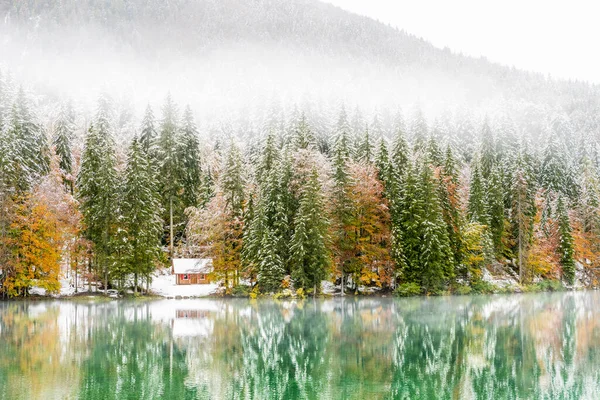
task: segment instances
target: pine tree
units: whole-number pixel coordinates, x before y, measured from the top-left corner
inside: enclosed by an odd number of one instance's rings
[[[259,286],[263,292],[275,292],[279,290],[285,274],[284,266],[283,262],[278,253],[277,243],[277,239],[274,233],[267,227],[265,230],[260,244],[259,257],[260,262],[258,268],[258,282]]]
[[[481,174],[480,168],[478,163],[474,162],[471,167],[471,178],[468,207],[467,211],[469,222],[476,222],[489,227],[490,225],[490,217],[488,213],[488,202],[486,190],[483,178]]]
[[[153,158],[156,154],[157,137],[157,133],[155,125],[155,119],[153,111],[150,105],[148,104],[145,111],[142,121],[141,126],[141,132],[140,136],[139,141],[141,148],[148,157]]]
[[[256,175],[258,183],[263,181],[263,180],[269,173],[277,161],[279,157],[278,151],[276,145],[276,138],[273,130],[269,130],[267,137],[263,146],[259,163],[256,170]]]
[[[162,228],[160,197],[158,191],[158,183],[151,170],[144,151],[141,147],[138,139],[135,136],[130,146],[124,178],[124,190],[122,208],[124,219],[124,228],[127,233],[127,239],[130,244],[130,253],[127,258],[130,270],[134,275],[134,291],[137,292],[139,277],[144,277],[149,283],[150,275],[154,268],[154,263],[160,255],[160,243]]]
[[[224,194],[226,201],[226,205],[234,215],[241,216],[243,211],[244,201],[244,190],[243,167],[241,156],[239,150],[235,144],[231,143],[225,162],[221,178],[221,188]]]
[[[23,89],[21,88],[11,109],[8,124],[8,131],[7,135],[8,143],[12,146],[11,157],[11,173],[9,177],[11,185],[15,189],[17,193],[22,193],[28,190],[34,182],[49,171],[50,162],[48,145],[46,136],[42,128],[37,124],[29,106]]]
[[[300,118],[293,128],[292,136],[293,144],[296,149],[305,149],[316,146],[316,140],[314,134],[311,130],[308,124],[306,117],[304,113],[302,113]]]
[[[377,165],[379,179],[384,183],[386,189],[389,187],[392,177],[391,178],[392,170],[392,166],[390,162],[387,146],[383,138],[382,140],[381,138],[379,148],[375,162],[376,167]]]
[[[63,107],[55,126],[53,141],[54,149],[59,161],[59,166],[62,176],[63,182],[68,191],[73,195],[73,180],[71,176],[73,171],[72,146],[74,124],[72,113],[69,108]]]
[[[454,277],[454,261],[448,238],[447,228],[445,223],[436,185],[430,167],[422,164],[420,174],[420,180],[417,194],[423,199],[420,232],[419,268],[421,272],[421,286],[428,292],[435,292],[442,289],[444,283]]]
[[[557,210],[559,241],[557,250],[560,258],[560,263],[562,267],[563,278],[569,285],[573,285],[575,277],[574,246],[573,242],[572,229],[570,223],[570,219],[562,197],[559,197],[557,204]]]
[[[490,176],[487,185],[487,189],[488,209],[487,213],[489,217],[489,228],[494,246],[496,256],[501,256],[504,250],[503,241],[505,230],[504,197],[501,173],[495,166],[490,173]]]
[[[86,137],[81,162],[81,166],[77,180],[78,196],[80,200],[80,207],[86,228],[85,234],[87,239],[94,243],[98,271],[102,272],[104,279],[104,288],[107,289],[109,272],[109,257],[111,253],[110,242],[116,228],[117,206],[118,177],[116,166],[115,144],[111,133],[108,114],[109,110],[107,100],[101,99],[95,125],[91,126]]]
[[[344,128],[344,114],[341,115],[336,134],[333,150],[333,179],[334,185],[332,195],[332,222],[331,226],[333,229],[332,235],[335,260],[340,273],[342,293],[344,295],[345,285],[345,275],[348,271],[348,266],[353,256],[353,239],[350,233],[352,218],[352,203],[350,198],[351,192],[351,180],[348,170],[348,164],[350,157],[348,130]]]
[[[464,256],[464,228],[465,222],[462,213],[462,204],[459,192],[460,185],[457,168],[456,161],[449,145],[446,151],[444,161],[444,165],[439,174],[440,201],[443,217],[447,227],[449,243],[452,250],[455,265],[458,269],[462,264]]]
[[[178,155],[180,179],[183,192],[181,195],[182,204],[184,209],[191,206],[196,207],[200,201],[201,173],[200,163],[198,157],[200,151],[199,146],[198,132],[194,120],[191,109],[188,105],[184,111],[180,136],[180,142],[178,148]]]
[[[364,134],[359,142],[356,147],[356,160],[363,163],[368,164],[372,163],[373,161],[374,150],[371,141],[368,127],[367,127]]]
[[[413,146],[415,153],[423,152],[426,147],[426,143],[428,135],[428,126],[422,111],[419,107],[414,112],[410,127],[410,133]]]
[[[329,253],[326,245],[327,237],[327,219],[325,218],[323,199],[316,169],[313,169],[307,183],[302,192],[299,209],[295,219],[295,228],[290,247],[291,253],[290,262],[292,269],[291,273],[295,286],[306,290],[313,288],[318,292],[320,288],[321,281],[327,276],[327,268],[329,264]]]
[[[163,221],[168,221],[169,242],[169,253],[172,258],[174,254],[175,236],[175,225],[179,226],[183,221],[183,207],[181,199],[179,195],[183,189],[180,178],[183,174],[181,172],[181,163],[179,159],[179,152],[181,140],[180,133],[178,126],[177,108],[170,95],[167,98],[163,107],[163,117],[161,123],[158,141],[159,173],[159,185],[161,196],[162,208],[167,213],[163,217]]]
[[[486,118],[483,124],[481,132],[481,147],[479,160],[480,170],[482,176],[485,181],[489,180],[492,173],[496,166],[497,157],[496,150],[496,146],[493,134],[489,125],[488,119]]]
[[[533,228],[533,221],[536,214],[535,197],[535,188],[533,184],[534,177],[527,153],[523,153],[516,159],[515,178],[512,190],[512,195],[513,203],[511,209],[511,222],[513,234],[515,241],[515,248],[518,258],[519,276],[520,282],[523,282],[528,272],[526,262],[532,236]]]

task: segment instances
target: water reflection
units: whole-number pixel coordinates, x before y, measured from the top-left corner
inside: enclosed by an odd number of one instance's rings
[[[227,300],[171,300],[147,302],[78,303],[74,302],[12,302],[0,304],[0,399],[367,399],[508,399],[529,398],[552,399],[597,399],[600,388],[600,293],[579,293],[421,299],[341,299],[294,302]]]

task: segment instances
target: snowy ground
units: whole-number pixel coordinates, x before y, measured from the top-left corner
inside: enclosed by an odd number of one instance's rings
[[[58,297],[64,297],[73,295],[75,292],[75,288],[74,288],[70,279],[62,278],[61,277],[60,282],[61,286],[59,294],[55,295]],[[30,295],[34,295],[45,296],[46,294],[46,290],[42,288],[36,287],[32,287],[29,291]],[[79,290],[82,291],[83,287],[82,285]]]
[[[175,280],[175,275],[165,274],[154,274],[150,289],[154,294],[165,297],[175,297],[179,296],[184,297],[201,297],[210,295],[217,289],[218,285],[214,284],[181,285],[176,285]]]

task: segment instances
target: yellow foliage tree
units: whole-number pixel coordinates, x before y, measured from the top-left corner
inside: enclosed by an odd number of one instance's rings
[[[6,294],[10,297],[27,295],[30,287],[35,286],[45,289],[48,293],[57,292],[60,288],[59,278],[62,243],[62,237],[57,216],[44,201],[44,197],[33,194],[20,201],[16,208],[16,212],[11,227],[8,243],[12,251],[12,256],[7,265],[3,287]]]

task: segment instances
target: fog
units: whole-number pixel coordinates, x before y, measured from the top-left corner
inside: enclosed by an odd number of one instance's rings
[[[16,84],[23,85],[38,97],[36,101],[50,108],[70,99],[78,110],[93,110],[99,94],[108,93],[138,118],[148,103],[158,108],[169,92],[179,104],[189,104],[202,125],[217,126],[241,119],[260,120],[275,107],[289,115],[294,108],[315,109],[332,115],[344,104],[347,109],[360,108],[367,117],[420,107],[431,121],[444,112],[465,109],[479,117],[510,112],[526,113],[528,108],[547,110],[562,109],[564,99],[583,89],[597,105],[597,87],[549,80],[540,75],[522,72],[436,48],[424,41],[365,17],[354,15],[330,5],[310,0],[245,2],[241,1],[178,0],[171,2],[129,0],[98,3],[93,1],[25,2],[13,0],[0,7],[0,66],[11,74]]]

